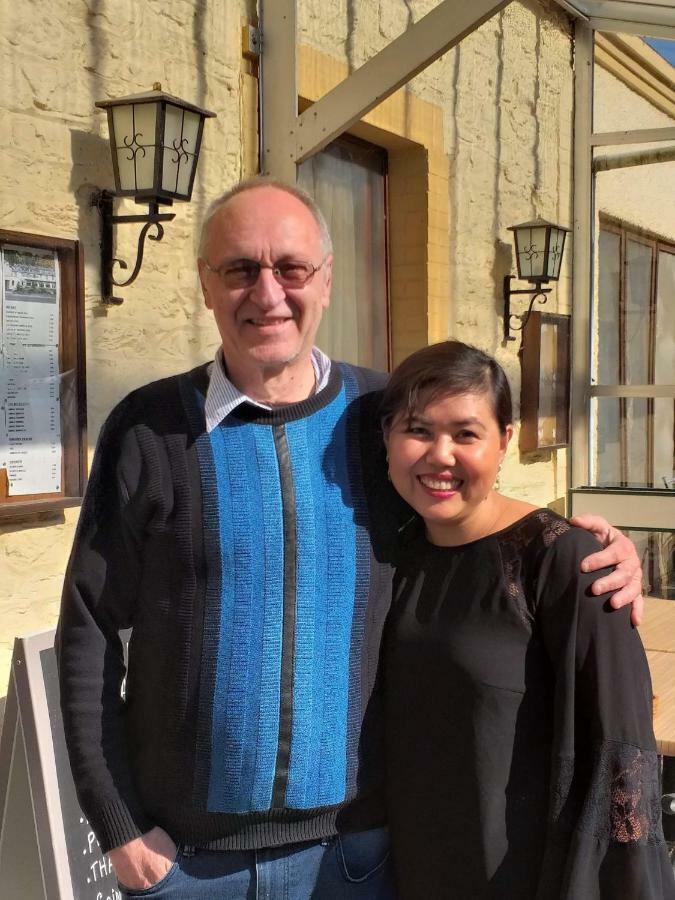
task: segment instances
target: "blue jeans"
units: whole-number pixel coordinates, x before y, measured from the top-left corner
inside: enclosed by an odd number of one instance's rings
[[[141,890],[130,890],[120,885],[123,898],[147,897],[156,900],[353,900],[394,900],[395,894],[389,855],[389,838],[386,828],[344,835],[316,842],[296,844],[272,849],[241,851],[212,851],[179,849],[176,861],[161,881],[152,887]]]

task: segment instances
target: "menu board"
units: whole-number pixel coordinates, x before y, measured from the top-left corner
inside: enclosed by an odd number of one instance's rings
[[[0,897],[30,900],[122,900],[109,857],[102,852],[96,838],[79,806],[68,760],[60,708],[53,630],[16,639],[4,718],[0,732]]]
[[[0,247],[0,468],[7,471],[9,497],[61,492],[62,466],[59,354],[59,321],[60,299],[59,259],[56,251],[6,244]]]

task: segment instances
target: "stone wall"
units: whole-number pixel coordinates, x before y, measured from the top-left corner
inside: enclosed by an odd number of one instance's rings
[[[140,383],[190,367],[214,354],[218,334],[203,306],[194,264],[198,223],[210,199],[242,175],[242,138],[240,25],[247,3],[207,4],[170,0],[139,2],[96,0],[87,5],[69,0],[21,4],[0,0],[0,118],[0,228],[81,240],[86,260],[85,314],[89,445],[93,446],[103,420],[115,402]],[[192,203],[175,205],[176,219],[167,225],[163,243],[148,243],[142,270],[134,286],[120,292],[124,305],[107,310],[100,305],[98,247],[99,213],[89,205],[94,189],[114,186],[105,112],[94,107],[95,101],[149,90],[157,80],[169,92],[216,112],[218,117],[207,121]],[[14,524],[0,523],[0,697],[5,691],[14,635],[50,627],[56,622],[62,578],[79,510],[70,508],[64,515]],[[133,261],[137,236],[135,226],[123,227],[117,245],[118,255]]]
[[[540,215],[570,227],[572,219],[573,40],[569,19],[557,4],[525,0],[511,4],[414,79],[404,90],[441,108],[447,164],[450,282],[444,322],[434,329],[436,338],[451,336],[467,340],[496,355],[509,375],[518,415],[520,389],[519,341],[502,346],[502,276],[515,271],[510,226]],[[299,7],[300,40],[356,68],[437,5],[437,0],[379,0],[338,0],[327,9],[324,0],[304,0]],[[564,496],[566,489],[566,450],[520,455],[516,434],[503,468],[501,483],[505,492],[543,506]],[[560,282],[547,302],[547,310],[569,313],[571,306],[571,263],[573,248],[570,240]],[[396,250],[392,249],[391,265],[396,265]]]
[[[22,5],[0,0],[0,114],[0,228],[80,239],[86,256],[86,340],[89,443],[92,447],[104,418],[116,401],[140,383],[189,367],[213,354],[217,333],[202,305],[194,263],[198,223],[210,198],[251,170],[254,161],[255,83],[241,56],[240,25],[254,16],[254,0],[212,5],[185,0],[150,0],[143,4],[111,0],[36,2]],[[450,242],[449,275],[426,279],[427,288],[449,293],[446,309],[436,297],[432,334],[459,336],[495,353],[508,371],[517,400],[520,388],[517,344],[501,345],[501,286],[503,274],[514,271],[509,226],[538,214],[570,225],[573,70],[569,19],[553,2],[516,1],[419,76],[403,91],[403,99],[413,96],[441,112],[443,151],[434,150],[432,176],[446,187]],[[178,204],[162,244],[150,244],[137,283],[120,293],[126,301],[120,308],[102,309],[99,296],[98,213],[89,206],[92,190],[113,185],[104,112],[95,109],[94,101],[148,90],[158,80],[167,91],[215,111],[219,117],[208,121],[192,203]],[[55,624],[62,577],[79,510],[72,509],[57,517],[0,525],[0,696],[5,690],[13,637]],[[434,0],[299,0],[299,42],[353,69],[435,5]],[[565,451],[520,457],[515,439],[504,468],[501,485],[508,492],[544,505],[562,496],[567,488]],[[570,307],[570,251],[562,279],[548,307],[568,311]],[[129,258],[135,250],[136,233],[129,226],[119,234],[117,255]],[[447,269],[446,259],[437,261],[440,273]]]

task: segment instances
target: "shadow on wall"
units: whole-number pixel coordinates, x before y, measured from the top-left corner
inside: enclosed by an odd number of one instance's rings
[[[354,0],[348,0],[347,7],[347,38],[345,47],[348,63],[348,71],[350,75],[356,69],[355,60],[355,45],[354,41],[356,32],[357,22],[355,6]]]
[[[495,298],[494,302],[495,310],[495,318],[500,329],[503,321],[504,306],[503,299],[503,285],[504,277],[513,273],[513,248],[511,244],[497,238],[495,241],[495,249],[491,274],[492,281],[495,286]],[[507,343],[502,337],[501,342],[502,347],[508,347]]]
[[[70,185],[78,211],[78,222],[77,233],[84,250],[85,260],[93,261],[98,260],[100,241],[100,218],[97,208],[92,206],[92,196],[98,190],[104,188],[112,189],[114,181],[108,140],[88,132],[71,130],[71,147],[72,169]],[[100,294],[100,285],[88,285],[91,293]],[[100,307],[100,314],[105,315],[105,309]]]
[[[71,150],[72,168],[70,185],[78,210],[78,224],[77,233],[84,250],[85,260],[95,260],[99,257],[100,223],[98,211],[91,207],[91,195],[100,188],[112,188],[114,181],[108,141],[91,131],[96,130],[97,118],[106,114],[95,108],[95,102],[108,95],[104,88],[106,73],[112,62],[107,34],[102,24],[105,20],[106,0],[92,0],[87,11],[86,18],[88,33],[88,58],[86,68],[91,113],[90,130],[86,131],[71,130]],[[105,313],[101,306],[101,314]]]
[[[500,202],[500,183],[502,171],[503,104],[502,102],[503,92],[505,43],[504,28],[504,12],[500,11],[497,18],[498,25],[497,30],[496,76],[495,93],[496,118],[495,147],[493,182],[493,211],[492,230],[494,238],[497,239],[500,231],[500,216],[499,212]]]
[[[196,96],[192,101],[203,108],[207,108],[207,79],[206,68],[207,52],[206,37],[208,0],[196,0],[194,7],[194,14],[192,30],[196,77]],[[216,198],[206,196],[200,181],[197,176],[197,188],[194,192],[191,202],[194,206],[193,220],[195,224],[193,238],[194,256],[196,261],[198,237],[209,203]],[[192,324],[194,337],[198,340],[197,318],[193,316],[189,318]],[[197,307],[201,308],[201,295],[200,291],[194,291],[194,302]]]
[[[29,512],[19,513],[15,516],[0,521],[0,538],[5,534],[13,533],[40,528],[52,527],[56,525],[61,525],[65,524],[65,514],[63,510],[55,510],[53,511],[46,511],[39,513]]]

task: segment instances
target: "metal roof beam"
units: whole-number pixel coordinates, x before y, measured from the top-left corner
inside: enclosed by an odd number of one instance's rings
[[[568,0],[556,0],[557,4],[566,10],[571,15],[575,18],[588,22],[588,17],[584,11],[575,3]]]
[[[670,147],[663,149],[654,149],[646,151],[635,151],[618,154],[605,154],[594,158],[592,166],[593,172],[600,172],[623,168],[655,164],[675,161],[675,147]]]
[[[648,3],[640,2],[630,2],[630,0],[587,0],[582,6],[582,10],[590,17],[592,26],[595,19],[602,21],[630,22],[648,25],[671,26],[675,27],[675,8],[670,0],[654,0]]]
[[[606,32],[615,32],[632,34],[642,37],[660,37],[673,40],[675,36],[675,8],[663,15],[664,21],[659,23],[634,20],[621,20],[606,18],[592,17],[588,20],[590,27],[597,31]]]
[[[668,30],[675,27],[675,8],[671,0],[620,0],[556,0],[557,3],[572,15],[586,20],[595,30],[616,31],[630,31],[637,34],[675,38],[675,33]]]
[[[675,127],[665,127],[653,129],[640,129],[609,132],[604,132],[594,133],[590,140],[591,146],[597,147],[604,146],[632,144],[647,143],[665,141],[675,141]]]
[[[509,5],[510,0],[474,0],[470,4],[464,0],[443,0],[439,5],[384,48],[323,97],[302,113],[294,130],[295,146],[295,162],[299,163],[320,150],[393,93],[499,11]]]
[[[265,4],[260,0],[260,25],[262,37],[262,51],[260,59],[260,127],[261,171],[292,183],[296,182],[296,168],[289,133],[297,119],[298,104],[297,77],[296,0],[270,0]]]

